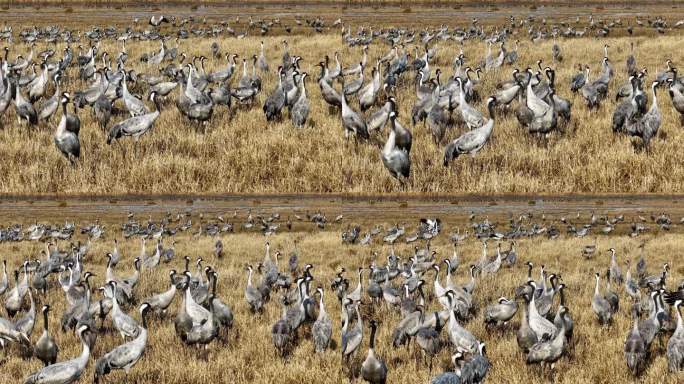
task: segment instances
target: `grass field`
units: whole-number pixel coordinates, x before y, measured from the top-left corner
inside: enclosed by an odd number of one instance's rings
[[[231,111],[218,107],[208,125],[202,129],[184,119],[173,104],[174,94],[164,105],[155,129],[141,139],[136,149],[130,141],[124,140],[124,151],[118,145],[106,146],[104,133],[95,124],[89,109],[80,111],[82,155],[78,165],[71,168],[52,144],[52,133],[58,121],[32,129],[17,125],[13,107],[2,117],[3,127],[0,131],[0,152],[3,156],[0,172],[0,193],[113,194],[138,193],[280,193],[317,192],[510,193],[637,192],[675,193],[683,191],[682,152],[678,150],[684,139],[678,118],[665,91],[661,91],[658,99],[663,121],[658,138],[653,141],[651,154],[641,151],[635,140],[613,134],[610,127],[615,89],[627,80],[623,64],[633,41],[638,65],[649,70],[649,83],[655,73],[663,70],[666,59],[671,58],[676,65],[684,60],[680,51],[675,49],[681,37],[672,35],[653,40],[649,37],[559,40],[565,60],[556,64],[551,62],[551,41],[533,43],[521,36],[519,67],[534,66],[538,58],[557,69],[557,93],[573,101],[572,121],[564,134],[554,134],[547,142],[535,139],[521,129],[512,114],[498,116],[491,142],[474,158],[460,158],[447,168],[442,166],[444,143],[436,147],[423,124],[410,127],[410,111],[415,99],[414,89],[408,86],[398,90],[399,121],[413,131],[412,173],[407,187],[403,188],[391,178],[381,163],[379,144],[385,137],[377,137],[374,144],[355,145],[345,142],[339,114],[330,114],[314,81],[307,82],[312,110],[306,129],[295,129],[287,119],[279,123],[267,124],[260,106],[274,87],[276,76],[270,73],[264,75],[264,89],[253,109],[238,108]],[[604,43],[610,44],[609,54],[617,74],[611,84],[610,97],[598,111],[588,111],[582,98],[569,93],[569,79],[575,74],[577,64],[587,64],[598,71]],[[318,74],[315,66],[325,55],[340,50],[344,67],[360,59],[360,49],[343,46],[337,34],[289,38],[291,53],[303,56],[302,67],[314,77]],[[235,52],[242,57],[258,53],[259,36],[240,40],[218,38],[222,53]],[[157,42],[127,44],[130,65],[141,74],[152,70],[136,60],[141,54],[158,48]],[[439,42],[434,68],[439,67],[449,75],[452,60],[459,50],[458,45]],[[483,99],[494,92],[494,84],[510,77],[511,66],[495,72],[484,73],[479,91]],[[180,42],[180,50],[190,55],[210,55],[211,38],[193,39]],[[476,66],[485,55],[486,48],[483,42],[469,41],[463,47],[469,65]],[[268,59],[273,67],[280,60],[282,36],[265,38]],[[76,68],[62,87],[72,91],[83,88],[87,85],[76,79]],[[369,51],[369,61],[386,54],[387,45],[373,44]],[[114,55],[121,49],[121,44],[104,40],[100,49]],[[222,67],[225,61],[209,59],[207,72]],[[455,138],[465,130],[457,126],[447,132],[447,141]],[[25,46],[12,48],[12,55],[27,51]],[[142,95],[148,91],[139,84],[134,91]],[[119,121],[125,116],[121,113],[112,120]],[[484,111],[483,102],[475,107]]]
[[[173,301],[170,319],[152,321],[145,356],[126,378],[120,370],[107,377],[105,382],[127,382],[204,383],[213,382],[217,374],[234,383],[298,382],[339,383],[348,380],[341,367],[339,347],[318,356],[314,355],[308,331],[302,332],[302,338],[287,360],[277,357],[270,339],[270,328],[280,315],[280,309],[274,300],[268,303],[263,316],[249,314],[243,291],[246,281],[245,265],[263,260],[264,241],[271,241],[273,251],[280,250],[287,256],[294,248],[294,240],[299,241],[300,265],[314,263],[315,285],[326,286],[326,308],[333,320],[333,339],[338,346],[340,339],[339,303],[329,287],[329,281],[341,266],[350,271],[369,264],[371,251],[377,251],[383,260],[390,248],[376,243],[370,247],[341,245],[340,230],[351,222],[357,222],[368,228],[378,220],[357,216],[319,232],[309,224],[296,222],[292,233],[284,233],[268,238],[252,233],[240,233],[221,237],[228,252],[223,260],[215,260],[211,254],[215,238],[192,239],[189,235],[177,236],[176,256],[202,257],[220,273],[219,296],[232,307],[235,314],[235,326],[226,345],[211,343],[206,360],[199,358],[196,350],[183,345],[175,335],[172,322],[179,300]],[[637,244],[646,240],[646,257],[649,273],[656,273],[663,262],[670,262],[675,285],[684,272],[676,257],[682,250],[681,234],[654,231],[644,237],[633,239],[623,235],[598,237],[599,251],[594,259],[585,260],[580,257],[581,248],[595,240],[563,237],[555,241],[539,238],[517,240],[518,265],[511,269],[503,269],[493,277],[478,279],[474,295],[481,310],[502,295],[511,296],[515,287],[524,282],[526,277],[525,261],[531,261],[537,266],[545,264],[549,272],[560,273],[567,286],[568,306],[575,322],[575,330],[568,356],[559,361],[553,374],[534,366],[526,366],[514,339],[519,315],[503,331],[484,328],[482,311],[464,326],[487,343],[488,356],[492,364],[487,381],[494,383],[625,383],[634,381],[628,376],[622,352],[624,338],[630,326],[628,298],[621,287],[616,288],[620,295],[621,308],[612,326],[600,327],[590,309],[594,272],[605,272],[609,264],[608,247],[615,247],[624,274],[624,261],[638,258]],[[394,350],[391,345],[391,333],[400,318],[398,313],[366,305],[363,310],[365,325],[373,317],[381,322],[376,352],[386,360],[389,367],[388,382],[404,384],[429,381],[428,370],[419,355],[404,349]],[[72,334],[63,334],[58,330],[61,313],[65,306],[64,294],[54,287],[47,298],[40,298],[41,303],[49,303],[53,309],[50,317],[52,333],[61,348],[59,361],[80,354],[80,346]],[[105,262],[104,254],[110,250],[114,238],[121,238],[114,217],[109,217],[106,238],[93,243],[85,261],[86,269],[95,273],[94,286],[103,284]],[[171,263],[143,273],[134,295],[140,299],[166,288],[168,269],[182,269],[182,260],[176,259]],[[653,358],[639,383],[677,383],[679,378],[668,373],[662,345],[655,341],[653,347]],[[0,252],[13,269],[27,257],[36,257],[45,244],[37,242],[0,243]],[[13,383],[42,366],[38,360],[24,361],[10,354],[2,362],[0,377],[4,382]],[[108,329],[101,334],[82,382],[88,382],[93,375],[94,359],[120,343],[120,336]],[[456,274],[456,282],[466,282],[465,266],[476,261],[481,255],[481,243],[471,238],[461,246],[462,266]],[[467,225],[461,218],[446,218],[442,235],[433,244],[441,259],[451,256],[452,249],[446,235],[456,227]],[[117,276],[129,276],[132,272],[131,261],[139,252],[139,240],[132,239],[121,243],[122,261],[116,271]],[[435,360],[434,376],[449,366],[449,351],[443,350]],[[413,245],[398,244],[394,247],[403,260],[412,254]],[[363,343],[353,364],[361,364],[368,345],[368,333],[366,328]],[[427,295],[432,292],[432,273],[426,276]],[[404,217],[410,228],[418,217]],[[38,337],[42,323],[37,321],[34,340]],[[350,274],[351,287],[357,284]],[[33,218],[26,218],[25,223],[33,222]]]

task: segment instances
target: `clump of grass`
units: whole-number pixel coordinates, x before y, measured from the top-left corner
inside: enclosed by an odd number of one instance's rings
[[[73,8],[69,7],[67,7],[64,11],[65,13],[70,14],[74,12]]]
[[[409,7],[405,8],[401,11],[404,13],[412,13],[412,9]]]

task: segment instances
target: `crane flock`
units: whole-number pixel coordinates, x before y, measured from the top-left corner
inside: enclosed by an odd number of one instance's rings
[[[0,243],[39,242],[45,244],[40,256],[27,258],[18,264],[4,261],[0,289],[5,315],[0,318],[0,342],[7,353],[40,360],[45,367],[25,376],[25,383],[71,383],[79,380],[93,358],[95,383],[120,370],[129,372],[142,362],[149,342],[161,342],[155,328],[166,322],[172,323],[178,344],[203,347],[195,358],[202,359],[217,342],[227,346],[228,354],[255,331],[250,324],[270,321],[265,314],[269,307],[281,308],[270,329],[273,353],[285,360],[297,350],[312,345],[312,357],[334,351],[341,356],[341,369],[353,380],[356,376],[370,383],[386,383],[399,363],[390,355],[413,344],[430,374],[433,383],[484,383],[489,371],[501,366],[487,356],[486,346],[506,337],[515,338],[524,363],[550,367],[552,373],[557,362],[575,358],[568,351],[591,340],[575,341],[578,328],[612,327],[620,315],[620,301],[631,315],[633,324],[624,339],[625,369],[639,377],[660,350],[652,345],[654,340],[668,338],[665,353],[670,373],[684,370],[684,328],[680,311],[684,298],[684,286],[669,284],[670,266],[666,263],[660,272],[650,275],[642,241],[635,272],[628,263],[624,275],[615,248],[598,251],[595,242],[578,251],[576,257],[590,260],[605,252],[608,262],[599,261],[590,305],[596,323],[575,324],[572,313],[582,310],[585,300],[568,300],[563,275],[571,269],[564,266],[552,273],[540,264],[539,279],[533,277],[535,266],[520,253],[514,245],[528,237],[552,241],[561,237],[582,238],[606,227],[632,229],[634,238],[649,230],[669,230],[674,225],[669,215],[635,216],[628,225],[624,216],[597,215],[553,218],[525,213],[506,224],[480,220],[471,214],[467,231],[453,233],[448,240],[453,242],[453,253],[440,259],[441,247],[433,247],[446,223],[434,218],[422,218],[413,232],[404,225],[384,228],[379,224],[363,233],[360,226],[345,226],[342,214],[330,222],[322,212],[293,216],[302,231],[308,226],[322,230],[330,226],[342,229],[341,242],[349,247],[371,246],[371,264],[352,271],[351,263],[326,272],[325,264],[310,263],[315,257],[296,245],[284,267],[282,253],[265,242],[263,255],[243,255],[244,278],[228,301],[218,295],[217,286],[222,271],[224,258],[237,256],[223,249],[223,241],[230,242],[234,232],[260,232],[269,237],[293,229],[293,222],[277,213],[256,212],[241,216],[236,212],[232,216],[200,217],[197,225],[188,213],[166,214],[159,220],[138,221],[132,212],[116,231],[97,221],[91,224],[14,224],[0,230]],[[501,296],[488,301],[477,287],[513,276],[518,267],[526,272],[516,288],[508,292],[494,288]],[[200,251],[193,267],[190,256],[175,256],[176,238],[194,242],[205,238],[214,240],[214,252]],[[453,280],[465,261],[459,249],[468,242],[481,243],[482,255],[465,269],[467,278],[462,284]],[[55,332],[74,332],[82,346],[79,356],[65,356],[55,339]],[[113,246],[104,258],[106,266],[103,277],[90,272],[100,263],[93,253],[94,244],[105,241]],[[119,241],[108,241],[109,234],[140,245],[139,256],[123,255]],[[433,373],[433,359],[443,351],[449,351],[452,365],[442,373]],[[66,302],[57,330],[48,326],[57,300]],[[330,315],[324,296],[336,297],[341,316],[339,322]],[[95,346],[109,334],[121,341],[109,351]],[[152,294],[141,298],[139,285],[142,280],[161,282],[152,286]],[[133,263],[133,274],[123,277],[115,268],[122,263]],[[399,254],[394,247],[402,242],[418,244],[407,254]],[[236,316],[250,317],[245,329],[236,329]],[[486,333],[471,331],[475,321],[483,321]],[[43,328],[38,338],[33,331],[41,313]],[[389,327],[388,339],[378,339],[378,328]],[[390,247],[386,257],[375,249],[384,243]],[[156,243],[150,255],[145,244],[150,241]],[[490,255],[489,244],[496,243],[495,256]],[[385,320],[398,314],[396,324]],[[509,242],[507,251],[500,243]],[[331,281],[322,276],[334,274]]]
[[[91,149],[82,146],[79,138],[81,114],[89,108],[108,145],[130,136],[136,141],[150,133],[173,99],[177,111],[196,127],[206,127],[219,108],[235,115],[262,102],[264,125],[289,120],[294,128],[313,127],[309,122],[312,109],[327,106],[330,116],[338,116],[345,139],[353,138],[355,145],[374,145],[388,173],[403,185],[411,182],[413,133],[424,128],[433,140],[433,150],[443,153],[445,167],[465,153],[473,156],[487,148],[499,117],[512,110],[523,132],[542,139],[556,132],[563,134],[572,121],[573,108],[603,109],[602,104],[608,96],[619,101],[612,118],[612,132],[640,138],[646,151],[657,134],[664,119],[658,105],[659,89],[666,89],[675,111],[684,116],[684,87],[673,61],[664,55],[665,69],[650,80],[648,70],[637,65],[633,40],[624,66],[629,81],[615,85],[616,57],[607,43],[601,57],[587,58],[567,85],[557,82],[556,71],[564,65],[563,39],[583,38],[590,30],[603,39],[613,29],[624,29],[622,20],[590,20],[582,30],[580,20],[549,25],[546,20],[511,18],[499,28],[488,30],[474,19],[469,27],[439,27],[420,31],[407,28],[359,28],[355,34],[340,19],[329,25],[320,19],[306,21],[316,33],[341,28],[341,47],[329,47],[331,52],[323,57],[313,57],[284,39],[278,46],[268,46],[261,40],[252,54],[241,58],[217,39],[221,35],[242,37],[224,22],[210,28],[206,20],[153,16],[145,29],[130,27],[120,31],[114,27],[73,30],[56,26],[26,28],[17,34],[7,26],[2,35],[8,42],[0,70],[0,114],[14,105],[18,124],[31,126],[54,125],[54,146],[75,166],[83,152]],[[525,33],[532,43],[553,38],[552,64],[537,60],[536,67],[517,68],[522,58],[518,48]],[[188,27],[197,39],[214,39],[208,52],[185,53]],[[481,59],[472,56],[463,43],[485,44],[488,53]],[[344,45],[360,51],[360,61],[342,59],[338,53]],[[281,21],[250,21],[247,32],[261,27],[263,33]],[[119,41],[122,49],[115,55],[101,49],[102,44]],[[671,27],[662,18],[649,21],[653,28],[679,28],[680,22]],[[460,47],[455,57],[447,58],[441,53],[450,45]],[[320,92],[307,91],[307,79],[314,77]],[[308,73],[302,63],[317,63],[319,73]],[[206,60],[220,63],[214,73],[205,69]],[[144,51],[148,41],[158,41],[159,50]],[[511,78],[493,83],[492,77],[500,78],[511,67]],[[410,106],[410,120],[399,113],[403,106]],[[480,99],[485,100],[486,114],[475,107]],[[35,53],[36,44],[45,41],[49,47]],[[485,98],[480,96],[483,88],[496,90]],[[143,49],[142,54],[135,58],[130,47]],[[48,44],[64,43],[61,53]],[[10,58],[24,48],[30,53]],[[166,44],[172,38],[177,42],[173,48]],[[437,65],[449,61],[451,68]],[[53,122],[61,110],[61,121]]]

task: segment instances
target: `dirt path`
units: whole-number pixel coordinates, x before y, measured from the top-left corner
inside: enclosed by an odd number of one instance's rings
[[[139,18],[139,25],[147,27],[147,20],[150,16],[164,14],[181,18],[193,16],[200,19],[206,18],[207,22],[229,21],[235,27],[235,18],[240,17],[243,26],[249,17],[269,19],[278,18],[285,23],[291,23],[295,17],[310,19],[321,17],[330,22],[339,17],[347,24],[438,25],[451,25],[468,23],[477,17],[482,25],[502,21],[512,15],[518,19],[530,16],[551,20],[566,20],[580,15],[584,24],[591,13],[596,17],[616,18],[653,17],[657,15],[676,20],[684,16],[684,5],[669,3],[632,3],[606,4],[589,2],[531,5],[508,4],[504,2],[494,5],[413,5],[409,2],[377,6],[313,4],[229,4],[215,4],[189,7],[173,6],[166,7],[117,5],[102,7],[69,6],[65,7],[37,6],[3,7],[0,12],[3,23],[16,24],[30,20],[31,26],[58,22],[70,25],[105,25],[130,24],[133,19]]]
[[[93,220],[97,218],[104,221],[121,223],[130,211],[140,218],[150,215],[157,216],[166,212],[185,212],[202,213],[212,218],[220,214],[229,219],[235,210],[239,212],[239,220],[245,217],[245,211],[262,212],[277,212],[284,216],[319,211],[324,212],[330,221],[339,214],[343,214],[346,222],[402,222],[413,223],[420,217],[439,217],[453,221],[465,221],[471,213],[493,219],[503,219],[526,212],[557,218],[564,215],[570,217],[579,213],[586,217],[592,213],[613,215],[624,214],[629,217],[640,215],[648,217],[652,213],[667,212],[675,223],[684,215],[684,196],[663,197],[657,196],[639,198],[624,196],[577,196],[533,197],[528,196],[479,198],[472,196],[450,197],[351,197],[312,195],[307,197],[287,196],[258,196],[250,197],[238,196],[216,197],[181,197],[75,198],[56,199],[46,198],[5,198],[0,200],[0,215],[6,222],[32,222],[36,220]]]

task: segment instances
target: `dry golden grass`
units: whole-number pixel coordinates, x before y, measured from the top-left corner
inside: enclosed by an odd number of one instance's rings
[[[231,112],[219,106],[204,132],[181,116],[171,99],[165,105],[154,129],[143,137],[136,149],[130,140],[122,140],[125,152],[116,145],[106,146],[104,133],[95,124],[89,108],[80,112],[82,153],[79,165],[71,167],[53,145],[52,134],[57,122],[31,129],[18,125],[12,107],[2,118],[5,127],[0,131],[0,151],[3,155],[0,171],[0,193],[113,194],[140,193],[276,193],[323,192],[380,193],[405,191],[419,193],[466,193],[683,192],[684,173],[679,165],[684,161],[680,147],[684,139],[678,116],[665,92],[660,92],[659,106],[664,118],[659,135],[653,142],[651,154],[639,150],[635,140],[613,134],[610,127],[615,89],[626,81],[624,61],[629,52],[629,43],[634,41],[638,66],[649,69],[649,81],[655,73],[663,69],[665,59],[670,58],[679,64],[684,58],[676,47],[680,36],[663,36],[654,41],[648,37],[560,40],[565,60],[556,66],[550,62],[551,42],[532,43],[522,40],[519,67],[534,66],[538,58],[557,68],[557,86],[559,94],[573,100],[573,119],[565,134],[554,134],[547,143],[533,138],[520,128],[512,114],[497,118],[492,139],[475,158],[463,157],[447,168],[442,167],[443,145],[437,147],[422,124],[410,128],[410,112],[415,96],[412,86],[401,88],[396,95],[400,105],[399,120],[413,131],[412,172],[408,186],[404,191],[382,166],[379,146],[368,144],[358,146],[345,142],[339,114],[330,114],[314,81],[307,83],[312,109],[306,129],[294,129],[287,118],[278,123],[267,124],[260,106],[275,85],[275,75],[264,76],[264,89],[253,109],[237,108]],[[568,84],[578,63],[589,64],[596,72],[603,54],[603,43],[612,45],[609,51],[616,73],[609,98],[598,111],[588,111],[581,97],[570,94]],[[315,64],[326,54],[339,50],[345,67],[359,59],[361,49],[344,47],[337,35],[290,37],[291,53],[304,56],[303,69],[316,76]],[[236,52],[243,57],[256,53],[261,38],[249,37],[243,40],[217,39],[223,52]],[[129,63],[140,73],[153,71],[136,60],[142,53],[158,48],[158,42],[128,43]],[[451,74],[451,61],[460,48],[454,44],[439,43],[436,61],[431,64]],[[494,92],[494,84],[511,76],[509,67],[498,71],[484,74],[479,92],[483,99]],[[212,38],[180,41],[180,50],[190,55],[209,55]],[[467,42],[464,47],[468,65],[476,66],[485,55],[485,45],[480,42]],[[281,59],[280,37],[264,37],[271,66],[275,67]],[[103,42],[100,49],[114,55],[122,48],[119,43]],[[387,46],[374,44],[370,50],[370,61],[384,54]],[[75,80],[66,80],[67,90],[82,89],[87,85]],[[207,71],[224,66],[224,61],[209,59]],[[463,132],[463,127],[455,127],[446,134],[450,141]],[[133,90],[141,95],[147,92],[140,84]],[[120,121],[124,116],[113,116],[113,122]],[[25,49],[13,49],[13,55]],[[482,102],[475,106],[484,111]],[[69,74],[76,77],[75,68]]]
[[[211,343],[206,361],[198,358],[196,349],[185,347],[175,335],[171,319],[157,320],[151,323],[146,354],[125,380],[123,372],[117,371],[106,378],[106,382],[130,382],[199,383],[212,382],[219,375],[226,381],[237,383],[301,382],[336,383],[348,381],[340,365],[339,347],[315,357],[307,330],[288,359],[278,358],[270,341],[270,328],[280,315],[280,309],[274,300],[268,303],[262,316],[249,314],[243,291],[246,282],[245,265],[262,261],[265,238],[258,234],[240,233],[222,237],[227,252],[223,260],[215,260],[211,255],[215,238],[191,239],[189,235],[178,236],[177,255],[201,256],[220,273],[219,296],[232,306],[235,316],[235,327],[227,344]],[[654,232],[643,238],[632,239],[622,235],[598,238],[599,255],[589,261],[580,258],[580,248],[594,240],[563,237],[555,242],[539,238],[518,240],[518,267],[501,270],[495,277],[478,279],[475,296],[480,309],[503,295],[511,296],[515,287],[525,281],[526,268],[522,265],[527,259],[538,265],[545,264],[550,272],[560,273],[568,288],[569,308],[575,322],[575,329],[569,354],[557,363],[553,383],[625,383],[633,381],[628,374],[622,353],[623,341],[630,326],[627,297],[620,286],[621,309],[612,326],[599,327],[590,308],[594,271],[605,271],[609,264],[608,247],[616,247],[621,265],[628,257],[636,261],[638,242],[647,240],[647,260],[651,274],[665,261],[673,265],[673,285],[682,275],[684,268],[677,263],[675,256],[682,251],[681,235]],[[274,248],[288,255],[297,239],[300,251],[300,264],[314,263],[315,285],[322,284],[327,288],[326,307],[334,323],[333,339],[339,345],[340,311],[337,299],[327,287],[335,272],[343,265],[348,271],[370,264],[370,251],[378,251],[383,259],[389,252],[389,246],[374,245],[370,247],[341,245],[339,237],[341,225],[331,225],[324,232],[312,231],[310,224],[295,223],[294,233],[282,233],[268,239]],[[465,326],[486,343],[492,365],[487,381],[494,383],[549,383],[549,375],[536,366],[526,366],[515,342],[518,315],[507,329],[498,331],[485,329],[481,312]],[[404,349],[396,350],[391,347],[391,331],[400,319],[398,313],[366,307],[365,324],[373,317],[381,322],[376,351],[389,365],[388,382],[404,384],[429,381],[428,369],[418,355]],[[73,334],[63,334],[58,329],[61,312],[65,307],[64,295],[54,287],[48,299],[40,298],[52,306],[51,321],[53,334],[61,349],[59,360],[68,359],[80,353],[80,346]],[[115,222],[108,222],[107,239],[94,242],[85,261],[87,269],[97,274],[93,282],[98,286],[103,283],[105,260],[103,254],[111,249],[111,239],[120,236]],[[135,293],[140,299],[167,288],[167,273],[170,268],[182,269],[182,261],[178,258],[171,263],[143,273]],[[662,345],[655,341],[653,347],[654,357],[640,380],[645,383],[677,383],[679,378],[668,373]],[[38,360],[25,361],[10,355],[3,361],[0,378],[4,382],[16,382],[41,366]],[[44,244],[24,242],[16,244],[0,243],[0,252],[13,269],[27,257],[36,257]],[[81,382],[89,382],[93,374],[94,360],[120,343],[120,337],[108,328],[99,338],[90,363]],[[139,239],[122,242],[122,261],[116,271],[119,276],[130,276],[132,259],[139,254]],[[451,247],[445,235],[457,225],[465,226],[463,214],[446,220],[444,232],[433,244],[441,259],[451,255]],[[469,238],[461,249],[462,265],[469,265],[481,256],[481,244]],[[449,366],[449,351],[445,350],[435,359],[435,375]],[[359,364],[366,352],[369,332],[366,328],[363,343],[354,362]],[[367,227],[378,221],[370,216],[357,215],[351,218]],[[413,245],[398,244],[395,249],[405,259],[412,253]],[[458,283],[466,280],[465,268],[461,267],[456,276]],[[432,273],[427,278],[427,293],[432,292]],[[40,333],[40,320],[34,331],[34,342]],[[179,301],[177,297],[170,313],[175,313]],[[410,223],[418,219],[403,216]],[[356,283],[351,273],[352,288]],[[428,307],[434,311],[436,303]]]

